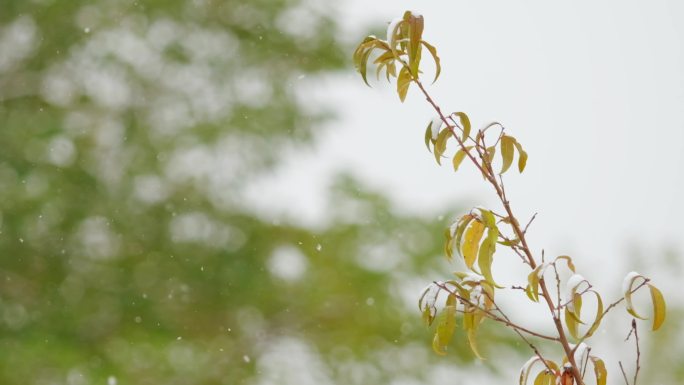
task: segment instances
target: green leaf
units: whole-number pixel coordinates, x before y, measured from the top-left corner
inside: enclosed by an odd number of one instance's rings
[[[502,168],[500,174],[505,173],[511,165],[513,160],[515,146],[516,140],[512,137],[505,135],[501,137],[500,145],[502,157]]]
[[[401,102],[404,102],[410,85],[411,80],[411,76],[407,67],[402,67],[399,74],[397,81],[397,91]]]
[[[471,123],[468,116],[464,113],[460,112],[453,113],[458,116],[460,120],[463,131],[461,141],[465,142],[469,136],[471,131]]]
[[[571,336],[576,339],[579,339],[578,323],[575,317],[572,316],[572,312],[566,307],[564,311],[564,316],[566,324],[566,325]]]
[[[449,305],[444,308],[439,317],[435,335],[433,341],[433,350],[440,355],[446,355],[447,351],[447,347],[453,336],[456,326],[456,305]]]
[[[480,211],[482,220],[483,220],[484,225],[488,228],[496,228],[496,221],[492,211],[479,207],[478,206],[478,211]]]
[[[664,298],[662,294],[654,285],[648,284],[649,287],[653,305],[653,326],[652,330],[655,331],[659,329],[664,321],[666,316],[666,304]]]
[[[594,368],[595,377],[598,385],[606,385],[607,381],[607,372],[604,361],[599,358],[594,356],[590,356],[590,360],[592,361]]]
[[[477,345],[476,336],[477,330],[476,326],[473,326],[473,327],[467,330],[467,337],[469,345],[472,351],[478,359],[483,360],[485,359],[482,356],[479,352]]]
[[[425,132],[425,136],[424,138],[427,149],[431,152],[430,145],[430,144],[432,140],[432,127],[433,123],[434,122],[430,121]]]
[[[480,248],[478,256],[478,265],[482,274],[489,283],[496,286],[493,278],[491,268],[492,270],[493,257],[499,232],[497,227],[495,226],[488,229],[487,235]]]
[[[485,227],[482,223],[478,221],[474,221],[467,230],[465,234],[465,242],[463,246],[463,255],[466,265],[470,269],[472,269],[478,253],[480,241],[483,235]]]
[[[454,171],[458,171],[458,169],[460,165],[465,158],[467,154],[463,149],[459,149],[455,154],[453,158],[453,165]],[[471,146],[465,148],[469,151],[473,147]]]
[[[439,134],[436,140],[434,145],[434,149],[433,153],[438,164],[441,165],[441,159],[443,154],[446,150],[447,146],[447,142],[449,138],[452,134],[450,129],[446,126]]]
[[[515,140],[515,145],[519,153],[518,165],[519,171],[521,174],[525,168],[527,162],[528,156],[528,155],[523,149],[521,144],[516,141]]]
[[[434,76],[433,84],[435,83],[439,76],[441,72],[441,68],[440,59],[437,54],[436,49],[435,47],[423,40],[421,40],[421,43],[427,48],[429,52],[432,56],[435,63],[436,69],[435,78]]]
[[[528,276],[528,285],[526,289],[526,293],[530,299],[535,302],[539,302],[538,292],[539,282],[540,281],[539,276],[539,270],[545,266],[543,265],[538,265]]]

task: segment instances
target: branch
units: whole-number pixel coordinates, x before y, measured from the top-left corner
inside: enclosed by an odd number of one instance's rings
[[[487,317],[493,320],[504,324],[511,327],[515,330],[524,332],[533,336],[544,339],[558,342],[560,340],[556,337],[548,336],[528,329],[512,322],[500,309],[493,301],[491,302],[495,305],[495,309],[499,311],[502,315],[502,317],[500,317],[488,310],[480,307],[476,304],[469,300],[464,298],[457,293],[448,288],[444,283],[433,281],[436,286],[459,299],[463,303],[475,307],[484,312]],[[487,295],[488,298],[492,298]]]
[[[514,232],[520,240],[524,254],[528,263],[532,269],[536,268],[537,264],[532,254],[526,239],[525,234],[512,211],[510,204],[506,196],[503,186],[503,178],[501,178],[501,186],[497,181],[491,164],[481,152],[476,144],[475,148],[483,162],[482,166],[477,160],[466,148],[463,142],[457,134],[453,126],[448,121],[441,111],[440,107],[436,104],[419,80],[415,76],[412,80],[419,88],[427,100],[450,130],[457,141],[461,149],[492,186],[500,200],[511,222],[511,226]],[[552,315],[553,321],[559,336],[559,341],[562,346],[568,360],[571,365],[571,372],[577,385],[584,385],[583,379],[572,354],[572,349],[569,344],[566,334],[559,317],[556,315],[554,303],[550,295],[543,277],[540,284],[543,296]]]

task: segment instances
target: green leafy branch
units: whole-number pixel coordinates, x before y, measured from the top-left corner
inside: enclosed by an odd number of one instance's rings
[[[457,315],[461,315],[468,342],[474,354],[482,359],[475,342],[479,325],[487,319],[500,323],[511,329],[526,342],[535,354],[521,369],[519,383],[525,385],[536,363],[541,363],[544,367],[536,373],[534,384],[584,385],[584,375],[589,365],[593,366],[597,385],[606,385],[607,373],[603,360],[590,354],[591,348],[585,343],[595,332],[608,312],[624,300],[628,312],[636,318],[645,319],[635,311],[631,295],[644,286],[649,286],[653,307],[653,330],[659,329],[665,319],[666,307],[662,294],[646,277],[634,272],[628,274],[623,283],[623,297],[604,308],[602,297],[583,276],[577,273],[571,256],[560,256],[546,263],[543,251],[540,263],[534,256],[527,242],[526,233],[535,216],[522,228],[511,207],[504,184],[504,174],[510,170],[517,155],[517,171],[523,173],[529,156],[518,140],[509,134],[501,123],[494,122],[474,132],[468,115],[463,112],[444,113],[422,84],[420,66],[423,48],[428,50],[436,66],[434,84],[441,72],[441,64],[436,48],[423,39],[424,17],[408,11],[388,25],[386,41],[371,35],[362,40],[353,55],[354,64],[368,86],[367,63],[373,56],[378,80],[383,70],[388,81],[396,79],[398,97],[403,103],[411,85],[415,85],[438,115],[428,123],[424,136],[425,145],[441,166],[450,142],[455,142],[457,148],[450,157],[454,171],[458,171],[466,158],[479,171],[486,183],[491,185],[504,210],[502,214],[480,207],[471,210],[446,229],[444,252],[450,261],[458,257],[469,271],[455,273],[456,279],[432,282],[422,293],[418,305],[428,326],[436,322],[433,349],[439,354],[446,354],[448,345],[455,333]],[[513,322],[495,302],[495,292],[505,288],[497,284],[493,276],[492,267],[497,247],[505,247],[513,251],[530,270],[525,287],[512,286],[523,290],[530,302],[546,304],[558,335],[548,336]],[[544,357],[528,337],[552,341],[561,345],[564,354],[560,364]],[[583,302],[586,296],[592,296],[596,307],[594,319],[583,332],[581,325],[586,325],[581,316]],[[566,282],[566,293],[562,296],[559,269],[562,261],[573,275]],[[544,276],[549,268],[553,269],[555,280],[555,299]],[[438,315],[437,304],[440,294],[445,295],[444,305]],[[640,355],[637,342],[637,364]]]

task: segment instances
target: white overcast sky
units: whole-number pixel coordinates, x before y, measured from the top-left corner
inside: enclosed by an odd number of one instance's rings
[[[506,184],[514,209],[523,219],[538,211],[539,215],[530,233],[533,247],[553,255],[572,254],[579,268],[614,268],[615,274],[609,285],[616,288],[629,266],[621,261],[639,249],[648,258],[670,246],[684,251],[680,218],[684,213],[684,22],[684,2],[674,1],[449,1],[353,0],[336,5],[353,41],[360,40],[371,26],[384,31],[385,23],[409,8],[424,15],[426,24],[424,38],[437,47],[443,66],[442,77],[429,90],[446,111],[467,111],[476,128],[494,120],[502,122],[530,153],[527,170],[522,176],[509,171]],[[274,177],[259,183],[255,188],[272,194],[260,194],[259,207],[265,212],[308,223],[323,222],[325,189],[336,171],[349,170],[367,184],[388,194],[401,210],[438,215],[447,204],[487,205],[499,210],[495,197],[477,174],[469,170],[456,175],[446,166],[439,169],[422,142],[424,127],[434,114],[415,89],[401,105],[391,85],[380,81],[367,88],[356,74],[350,73],[320,81],[301,80],[307,98],[335,103],[340,118],[328,126],[314,151],[294,153]],[[645,264],[643,273],[648,274],[659,271]]]

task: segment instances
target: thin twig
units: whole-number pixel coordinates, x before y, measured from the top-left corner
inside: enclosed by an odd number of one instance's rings
[[[490,319],[504,324],[513,328],[513,329],[521,331],[539,338],[545,339],[553,341],[558,341],[557,337],[548,336],[528,329],[514,323],[502,313],[500,309],[495,305],[497,310],[502,314],[503,318],[498,316],[490,311],[481,307],[469,300],[464,298],[457,293],[448,288],[446,285],[440,282],[434,281],[433,284],[451,295],[453,295],[463,303],[477,308],[483,311]]]
[[[523,231],[524,234],[526,234],[528,230],[528,229],[532,223],[535,219],[538,213],[536,211],[529,221],[525,227]]]
[[[621,361],[619,361],[619,365],[624,379],[626,384],[626,385],[630,385],[625,371]]]

